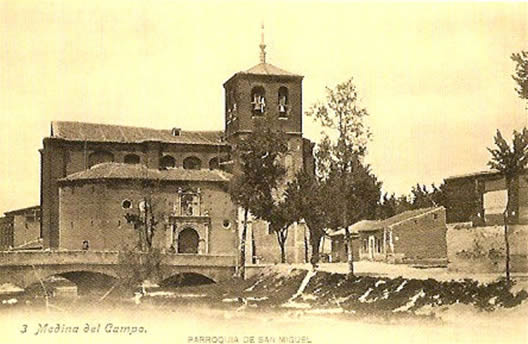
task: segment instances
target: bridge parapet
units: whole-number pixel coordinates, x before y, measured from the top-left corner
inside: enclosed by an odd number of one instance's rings
[[[60,265],[70,265],[74,264],[89,265],[115,265],[119,263],[119,251],[88,251],[84,250],[72,251],[52,251],[0,251],[0,266],[23,266]],[[232,255],[187,254],[164,254],[162,262],[163,265],[180,266],[198,266],[221,267],[236,266],[236,256]]]
[[[200,254],[168,254],[163,257],[162,264],[166,265],[183,266],[198,266],[221,267],[231,267],[236,265],[236,256],[232,255],[222,255]]]
[[[117,264],[119,252],[115,251],[60,251],[49,250],[51,251],[4,251],[0,252],[0,266],[9,266],[52,265],[75,264],[95,264],[100,265],[113,264]]]

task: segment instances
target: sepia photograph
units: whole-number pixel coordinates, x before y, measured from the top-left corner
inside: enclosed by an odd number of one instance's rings
[[[352,343],[528,343],[528,2],[430,2],[107,0],[0,0],[0,293],[0,342],[11,343],[345,344]]]

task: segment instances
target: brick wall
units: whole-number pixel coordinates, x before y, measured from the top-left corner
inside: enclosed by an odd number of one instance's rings
[[[6,250],[13,246],[14,242],[13,231],[13,217],[0,217],[0,250]]]
[[[271,76],[243,75],[237,75],[224,84],[226,94],[234,90],[237,106],[236,120],[229,124],[227,122],[228,117],[226,112],[226,131],[229,136],[237,131],[250,131],[254,129],[254,119],[252,115],[251,92],[254,87],[262,87],[265,91],[266,109],[262,117],[273,129],[285,132],[293,132],[298,133],[302,132],[302,79],[298,78]],[[289,111],[286,118],[279,118],[278,103],[278,91],[281,86],[287,87],[289,92],[288,103]]]
[[[446,234],[447,228],[445,222],[445,209],[438,209],[437,211],[426,213],[426,214],[389,227],[389,231],[392,231],[392,242],[394,246],[393,254],[402,256],[404,261],[414,261],[418,262],[422,260],[435,259],[443,259],[447,258],[447,249]]]
[[[176,161],[176,167],[181,167],[184,159],[189,156],[195,156],[202,161],[202,168],[209,169],[209,161],[214,157],[227,155],[230,148],[203,145],[163,144],[154,142],[122,144],[122,143],[70,142],[46,137],[43,142],[44,147],[41,151],[41,197],[43,246],[57,248],[59,244],[59,210],[58,201],[59,197],[57,180],[71,174],[88,168],[88,158],[92,152],[105,151],[112,153],[115,162],[123,162],[126,154],[137,154],[140,158],[140,163],[145,164],[151,168],[159,168],[159,158],[165,155],[171,155]]]
[[[127,223],[124,217],[125,213],[138,213],[138,204],[147,195],[151,195],[154,210],[160,222],[157,227],[157,234],[154,240],[157,247],[167,248],[171,245],[168,236],[173,235],[169,220],[169,216],[174,208],[174,204],[179,201],[178,188],[200,188],[202,216],[208,212],[210,226],[208,234],[208,251],[212,254],[232,254],[236,248],[235,225],[225,228],[224,220],[235,223],[235,210],[225,189],[219,183],[176,183],[166,184],[156,187],[145,187],[138,183],[119,182],[121,183],[88,183],[63,185],[60,190],[60,249],[81,249],[83,240],[89,240],[91,250],[115,250],[127,245],[132,247],[136,245],[138,236],[132,225]],[[132,209],[123,209],[122,202],[128,199],[132,204]]]
[[[40,222],[39,218],[35,217],[27,217],[24,213],[19,215],[15,215],[13,221],[14,227],[14,233],[13,246],[16,247],[23,245],[30,242],[34,242],[38,240],[40,236]]]

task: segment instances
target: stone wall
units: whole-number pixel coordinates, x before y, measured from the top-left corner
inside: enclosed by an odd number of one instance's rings
[[[447,235],[449,269],[464,272],[478,272],[482,273],[501,272],[505,272],[505,253],[504,230],[504,226],[471,227],[467,225],[458,224],[460,225],[449,225]],[[515,226],[510,226],[509,236],[511,259],[511,272],[528,272],[528,226],[524,225],[517,225]]]

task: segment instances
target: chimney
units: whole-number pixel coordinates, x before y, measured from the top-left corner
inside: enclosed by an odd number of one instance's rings
[[[181,128],[172,128],[172,135],[175,136],[180,136],[181,134]]]

